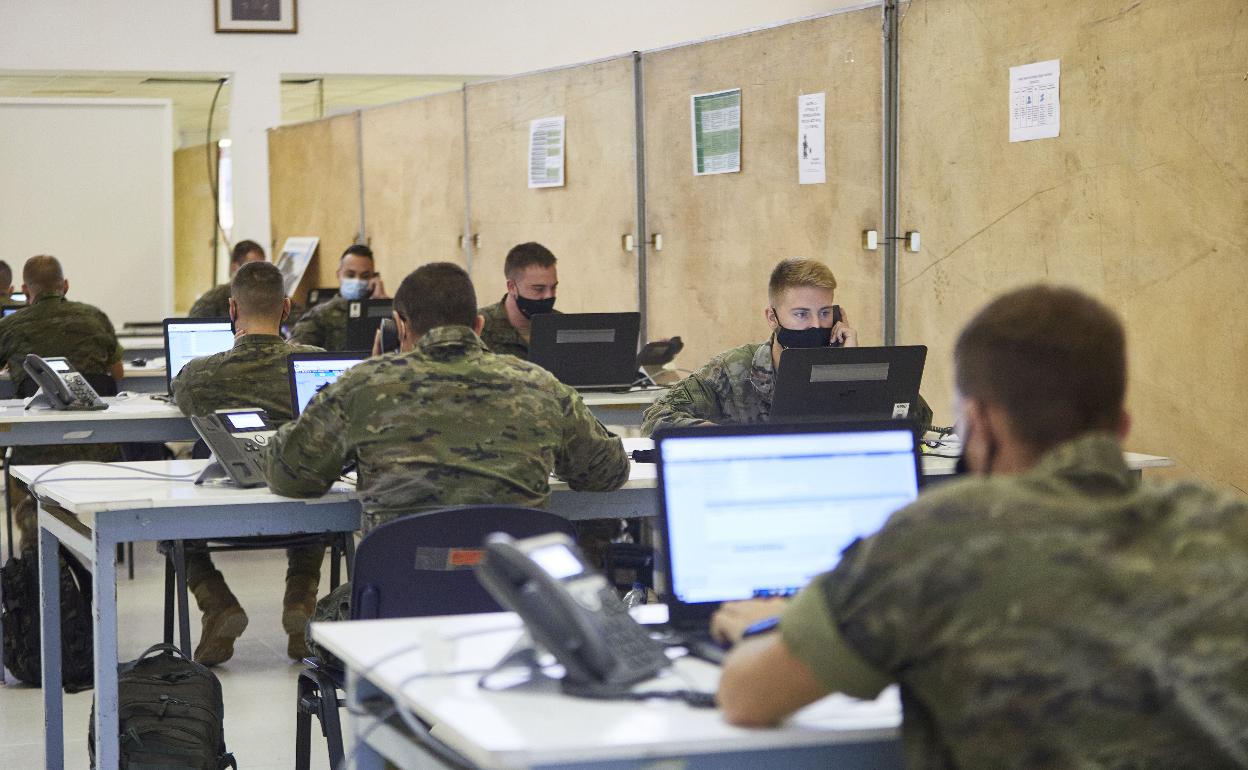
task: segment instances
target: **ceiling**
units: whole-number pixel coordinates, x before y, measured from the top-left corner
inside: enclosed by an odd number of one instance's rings
[[[175,126],[180,146],[190,146],[204,142],[209,111],[220,75],[213,73],[41,73],[0,71],[0,97],[55,98],[145,98],[169,99],[173,102]],[[326,75],[290,75],[282,77],[282,124],[294,123],[456,88],[475,78],[446,76]],[[213,121],[213,135],[217,138],[228,136],[230,88],[228,84],[220,92]]]

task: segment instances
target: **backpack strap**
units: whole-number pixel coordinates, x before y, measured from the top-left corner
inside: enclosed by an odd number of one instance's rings
[[[144,659],[155,653],[169,653],[189,662],[191,659],[184,655],[181,649],[174,645],[162,642],[151,646],[135,659],[135,663]]]

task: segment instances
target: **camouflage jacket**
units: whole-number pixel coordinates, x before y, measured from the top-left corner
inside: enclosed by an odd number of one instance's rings
[[[297,498],[323,494],[339,475],[346,460],[357,461],[361,501],[370,527],[400,515],[453,505],[495,503],[542,507],[549,496],[549,477],[552,470],[577,490],[604,491],[620,487],[629,476],[629,462],[621,442],[595,419],[576,392],[539,367],[510,356],[491,354],[469,328],[449,325],[428,331],[413,352],[383,355],[358,364],[313,398],[298,419],[282,428],[271,442],[265,473],[272,491]]]
[[[308,309],[295,324],[291,334],[291,342],[319,347],[329,351],[345,351],[348,301],[339,294],[329,301]]]
[[[970,478],[938,487],[892,516],[880,532],[847,548],[838,567],[818,579],[787,609],[780,628],[788,646],[828,688],[868,698],[891,680],[902,687],[908,768],[1244,768],[1248,761],[1248,502],[1190,482],[1144,485],[1129,471],[1113,436],[1095,433],[1058,447],[1023,475]]]
[[[229,300],[231,296],[231,286],[228,282],[214,287],[206,292],[197,299],[189,311],[188,316],[194,318],[229,317]]]
[[[694,425],[704,422],[732,424],[764,423],[770,419],[775,380],[770,341],[759,344],[749,344],[731,349],[717,356],[700,369],[679,382],[647,408],[643,416],[642,434],[651,435],[661,429]],[[918,405],[912,408],[910,417],[925,431],[931,427],[933,412],[920,394]]]
[[[506,308],[506,293],[500,302],[479,309],[477,313],[484,318],[484,326],[480,338],[493,353],[512,355],[525,360],[529,359],[529,343],[511,323]]]
[[[34,353],[42,357],[66,357],[79,373],[95,375],[110,374],[110,368],[121,360],[122,351],[111,322],[102,311],[91,305],[67,300],[58,292],[41,295],[33,304],[18,312],[0,320],[0,360],[7,364],[13,386],[16,391],[28,377],[21,363],[27,354]],[[73,460],[113,461],[122,459],[116,444],[74,444],[33,447],[15,447],[13,457],[14,464],[58,463]]]
[[[79,372],[86,374],[108,374],[111,367],[121,360],[122,350],[111,322],[103,312],[92,305],[68,300],[56,292],[40,296],[30,307],[0,320],[0,361],[7,363],[15,390],[28,377],[21,363],[27,354],[34,353],[42,357],[66,357]]]
[[[175,402],[184,414],[201,416],[219,409],[254,407],[263,408],[275,423],[285,423],[293,417],[288,371],[288,355],[297,352],[318,352],[319,348],[285,342],[280,336],[266,334],[249,334],[237,339],[230,350],[188,361],[171,384]]]

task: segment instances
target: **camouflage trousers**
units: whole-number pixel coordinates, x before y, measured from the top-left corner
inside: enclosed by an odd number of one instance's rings
[[[313,586],[319,582],[322,564],[326,549],[325,544],[287,548],[287,567],[286,578],[306,578]],[[187,585],[192,589],[210,577],[216,570],[210,553],[196,549],[206,541],[186,541],[187,549],[185,559]]]

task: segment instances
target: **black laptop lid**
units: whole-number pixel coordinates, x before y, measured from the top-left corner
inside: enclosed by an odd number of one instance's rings
[[[349,301],[347,314],[346,351],[372,351],[376,331],[382,319],[392,317],[392,299],[367,299]]]
[[[771,419],[820,419],[881,420],[906,418],[917,403],[927,350],[926,346],[888,346],[839,348],[827,347],[785,350],[780,358],[772,404]]]
[[[162,323],[166,364],[166,392],[172,393],[171,383],[188,361],[231,349],[234,342],[233,324],[229,318],[165,318]]]
[[[533,316],[530,338],[530,360],[551,372],[562,382],[573,387],[627,387],[637,379],[637,360],[640,314],[635,312],[618,313],[544,314]]]
[[[671,623],[688,627],[701,627],[722,601],[795,594],[815,576],[836,566],[842,551],[859,538],[875,533],[892,513],[916,499],[920,481],[917,440],[909,421],[890,421],[737,426],[707,426],[664,431],[656,438],[661,527]]]

